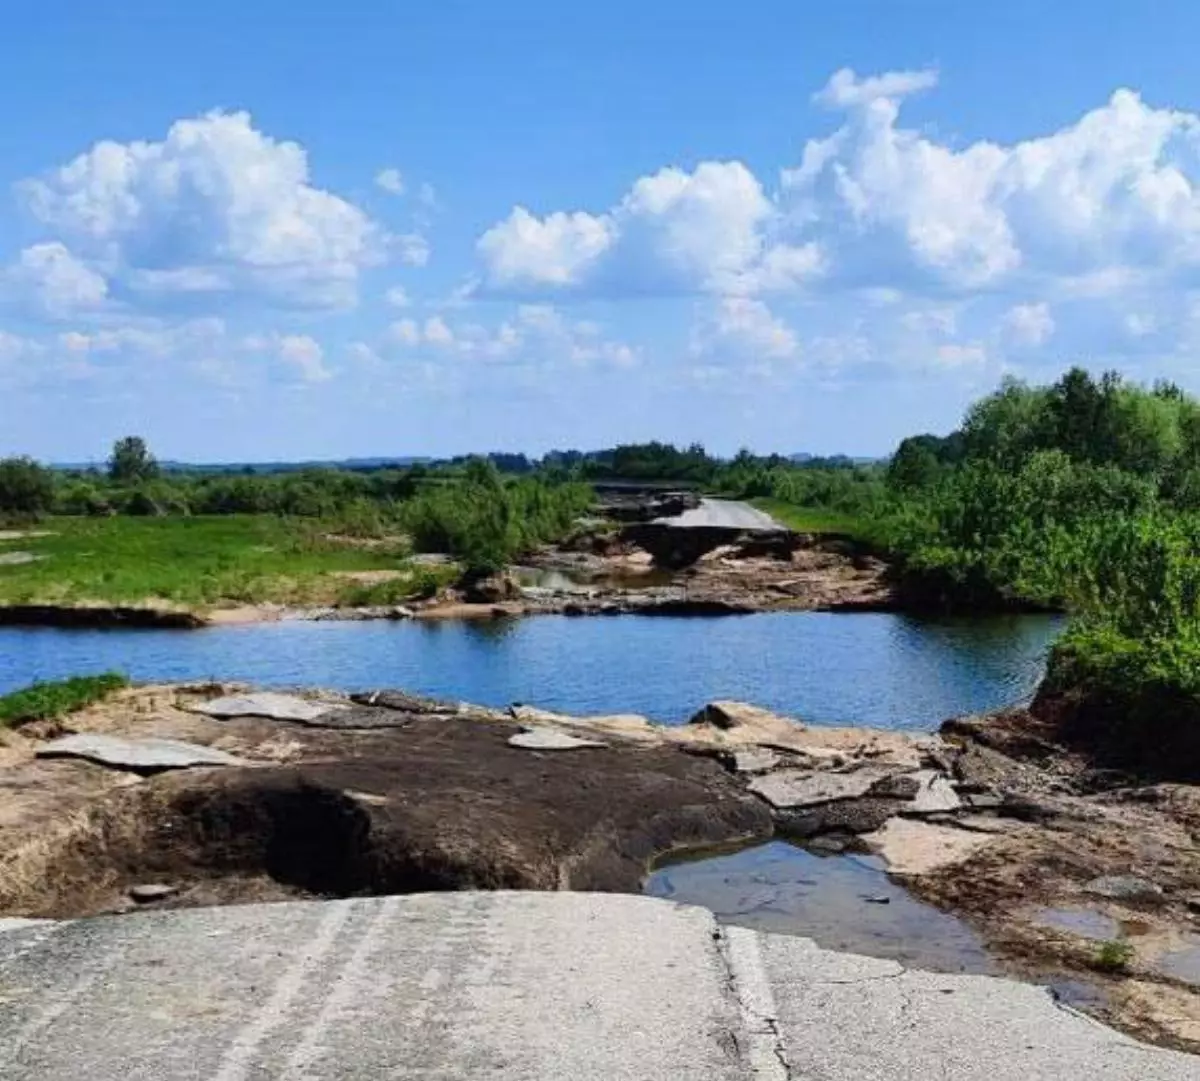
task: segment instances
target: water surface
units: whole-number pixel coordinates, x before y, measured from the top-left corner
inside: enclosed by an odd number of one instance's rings
[[[396,687],[496,706],[519,702],[578,713],[638,712],[664,723],[681,723],[708,700],[740,699],[820,723],[928,730],[950,716],[1000,707],[1030,695],[1040,677],[1046,648],[1062,623],[1053,617],[1024,615],[973,620],[926,620],[895,614],[771,613],[717,618],[541,616],[514,620],[474,622],[283,623],[210,628],[196,631],[0,628],[0,694],[29,682],[115,668],[138,680],[226,679],[278,686],[308,685],[344,689]]]
[[[821,856],[778,840],[730,854],[662,867],[648,878],[644,891],[650,895],[709,908],[723,922],[766,932],[801,935],[828,949],[897,960],[907,965],[939,971],[987,973],[994,969],[980,936],[964,922],[917,899],[888,877],[879,858],[854,855]]]

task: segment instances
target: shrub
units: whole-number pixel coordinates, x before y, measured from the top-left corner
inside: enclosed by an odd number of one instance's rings
[[[15,457],[0,460],[0,516],[16,518],[37,518],[51,510],[54,502],[54,478],[50,470],[27,457]]]

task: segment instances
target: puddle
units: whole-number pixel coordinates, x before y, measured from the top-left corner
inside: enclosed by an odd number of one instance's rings
[[[1110,997],[1104,989],[1096,984],[1082,979],[1052,976],[1036,981],[1044,984],[1061,1003],[1081,1011],[1102,1011],[1110,1005]]]
[[[1123,937],[1122,928],[1118,921],[1099,912],[1088,909],[1043,908],[1034,913],[1033,923],[1055,930],[1062,931],[1095,941],[1109,941]]]
[[[709,908],[724,922],[767,932],[805,936],[826,948],[896,960],[908,965],[936,971],[986,973],[997,971],[978,935],[966,923],[915,898],[889,879],[877,857],[851,855],[818,855],[778,840],[729,854],[715,855],[660,867],[648,879],[643,891],[650,895]]]
[[[1163,974],[1196,986],[1200,987],[1200,939],[1192,939],[1193,944],[1166,954],[1158,960],[1155,966]]]

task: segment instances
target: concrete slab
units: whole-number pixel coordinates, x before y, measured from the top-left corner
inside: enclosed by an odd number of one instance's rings
[[[702,499],[699,506],[674,517],[655,519],[656,524],[668,525],[673,528],[715,528],[754,532],[784,532],[787,528],[767,514],[745,502],[713,499]]]
[[[1058,1004],[1045,988],[997,978],[938,974],[906,969],[894,962],[872,961],[822,950],[809,940],[760,935],[759,948],[768,985],[772,988],[780,1038],[779,1050],[794,1077],[827,1081],[918,1081],[941,1078],[957,1081],[1133,1081],[1193,1081],[1200,1076],[1200,1058],[1145,1046]]]
[[[192,710],[220,719],[247,716],[254,716],[287,721],[313,721],[334,710],[346,708],[337,704],[316,702],[296,696],[272,692],[254,692],[245,694],[221,697],[193,706]]]
[[[791,809],[865,796],[878,782],[895,772],[893,769],[867,767],[844,773],[816,772],[794,769],[779,770],[750,781],[748,788],[778,809]]]
[[[37,749],[36,756],[40,758],[77,758],[131,772],[148,773],[177,769],[211,766],[223,767],[250,766],[249,762],[226,752],[196,744],[168,739],[146,738],[131,739],[96,733],[81,733],[57,739]]]
[[[0,1076],[7,1081],[374,1081],[379,1078],[455,1078],[691,1081],[923,1081],[937,1077],[965,1081],[1196,1081],[1200,1059],[1142,1046],[1056,1004],[1045,989],[993,978],[950,976],[907,970],[897,963],[825,951],[806,940],[718,926],[709,912],[647,898],[604,894],[455,893],[158,912],[80,921],[0,937]]]
[[[544,728],[531,728],[512,736],[506,742],[513,747],[537,751],[565,751],[606,746],[602,742],[593,740],[579,738],[566,733]]]

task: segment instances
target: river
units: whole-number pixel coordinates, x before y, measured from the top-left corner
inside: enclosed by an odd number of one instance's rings
[[[0,694],[33,681],[116,668],[141,681],[221,679],[276,686],[299,685],[347,689],[393,687],[496,706],[519,702],[576,713],[638,712],[662,723],[681,723],[708,700],[736,698],[816,722],[916,730],[931,729],[947,717],[999,707],[1029,696],[1039,680],[1047,647],[1062,624],[1056,617],[1028,615],[932,621],[899,614],[771,613],[725,618],[611,617],[574,618],[551,616],[484,622],[279,623],[194,630],[70,630],[39,628],[0,628]]]

